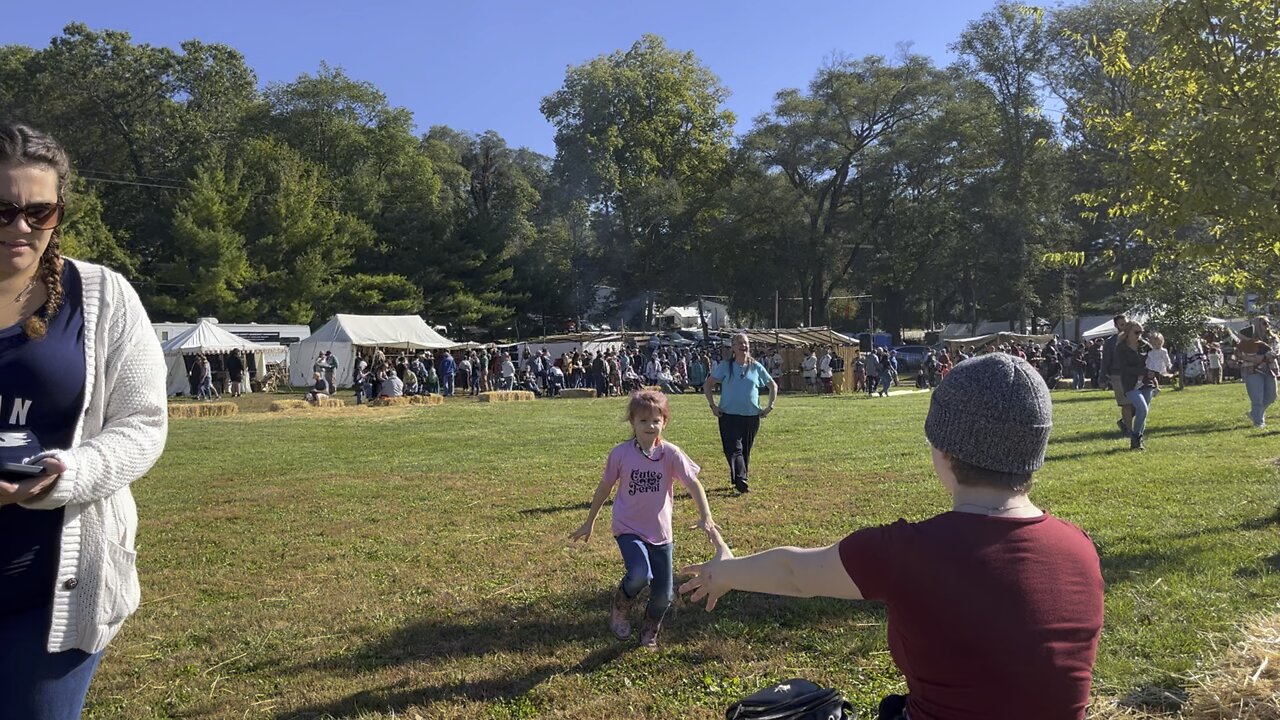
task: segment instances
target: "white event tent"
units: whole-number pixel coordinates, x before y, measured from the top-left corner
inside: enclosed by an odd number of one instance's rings
[[[308,386],[312,384],[314,363],[318,355],[328,351],[339,360],[334,382],[339,387],[350,387],[352,380],[352,373],[357,348],[375,348],[409,350],[433,350],[452,349],[460,346],[429,327],[419,315],[381,316],[337,314],[309,337],[290,347],[290,383],[295,386]]]
[[[208,318],[202,318],[192,327],[162,345],[167,367],[167,386],[169,395],[189,394],[188,359],[200,354],[209,356],[215,372],[221,369],[225,358],[217,358],[240,348],[245,354],[246,374],[252,367],[257,378],[264,378],[267,355],[284,350],[279,346],[258,344],[241,338],[222,329]],[[249,392],[250,388],[246,378],[243,391]]]

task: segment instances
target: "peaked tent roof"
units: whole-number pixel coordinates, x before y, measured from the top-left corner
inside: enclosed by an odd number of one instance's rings
[[[382,316],[338,314],[304,341],[314,343],[337,342],[347,342],[353,345],[388,347],[411,349],[447,349],[459,346],[429,327],[421,317],[416,315],[394,316]]]
[[[206,319],[201,319],[197,324],[163,344],[162,348],[165,353],[178,352],[185,354],[225,352],[238,348],[246,352],[266,352],[271,350],[271,346],[251,342],[224,330]]]

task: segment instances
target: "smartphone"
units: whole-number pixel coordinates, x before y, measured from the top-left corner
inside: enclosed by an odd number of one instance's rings
[[[38,465],[31,465],[15,463],[0,463],[0,480],[11,482],[17,482],[31,479],[45,473],[46,469],[42,466]]]

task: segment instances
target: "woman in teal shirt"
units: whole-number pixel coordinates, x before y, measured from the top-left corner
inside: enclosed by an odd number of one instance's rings
[[[764,366],[751,356],[748,336],[740,332],[732,341],[733,354],[730,359],[721,361],[711,370],[710,377],[703,387],[712,412],[718,419],[723,451],[728,462],[733,485],[741,493],[749,492],[748,480],[750,452],[759,428],[759,422],[771,412],[776,402],[778,387]],[[769,403],[763,410],[759,405],[759,389],[767,386],[769,390]],[[721,383],[720,405],[716,404],[713,394],[715,382]]]

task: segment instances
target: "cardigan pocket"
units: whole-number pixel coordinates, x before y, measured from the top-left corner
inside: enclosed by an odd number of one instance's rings
[[[101,594],[96,620],[99,625],[114,625],[120,623],[137,609],[140,599],[140,589],[136,569],[136,552],[108,540],[106,544],[105,563]]]

